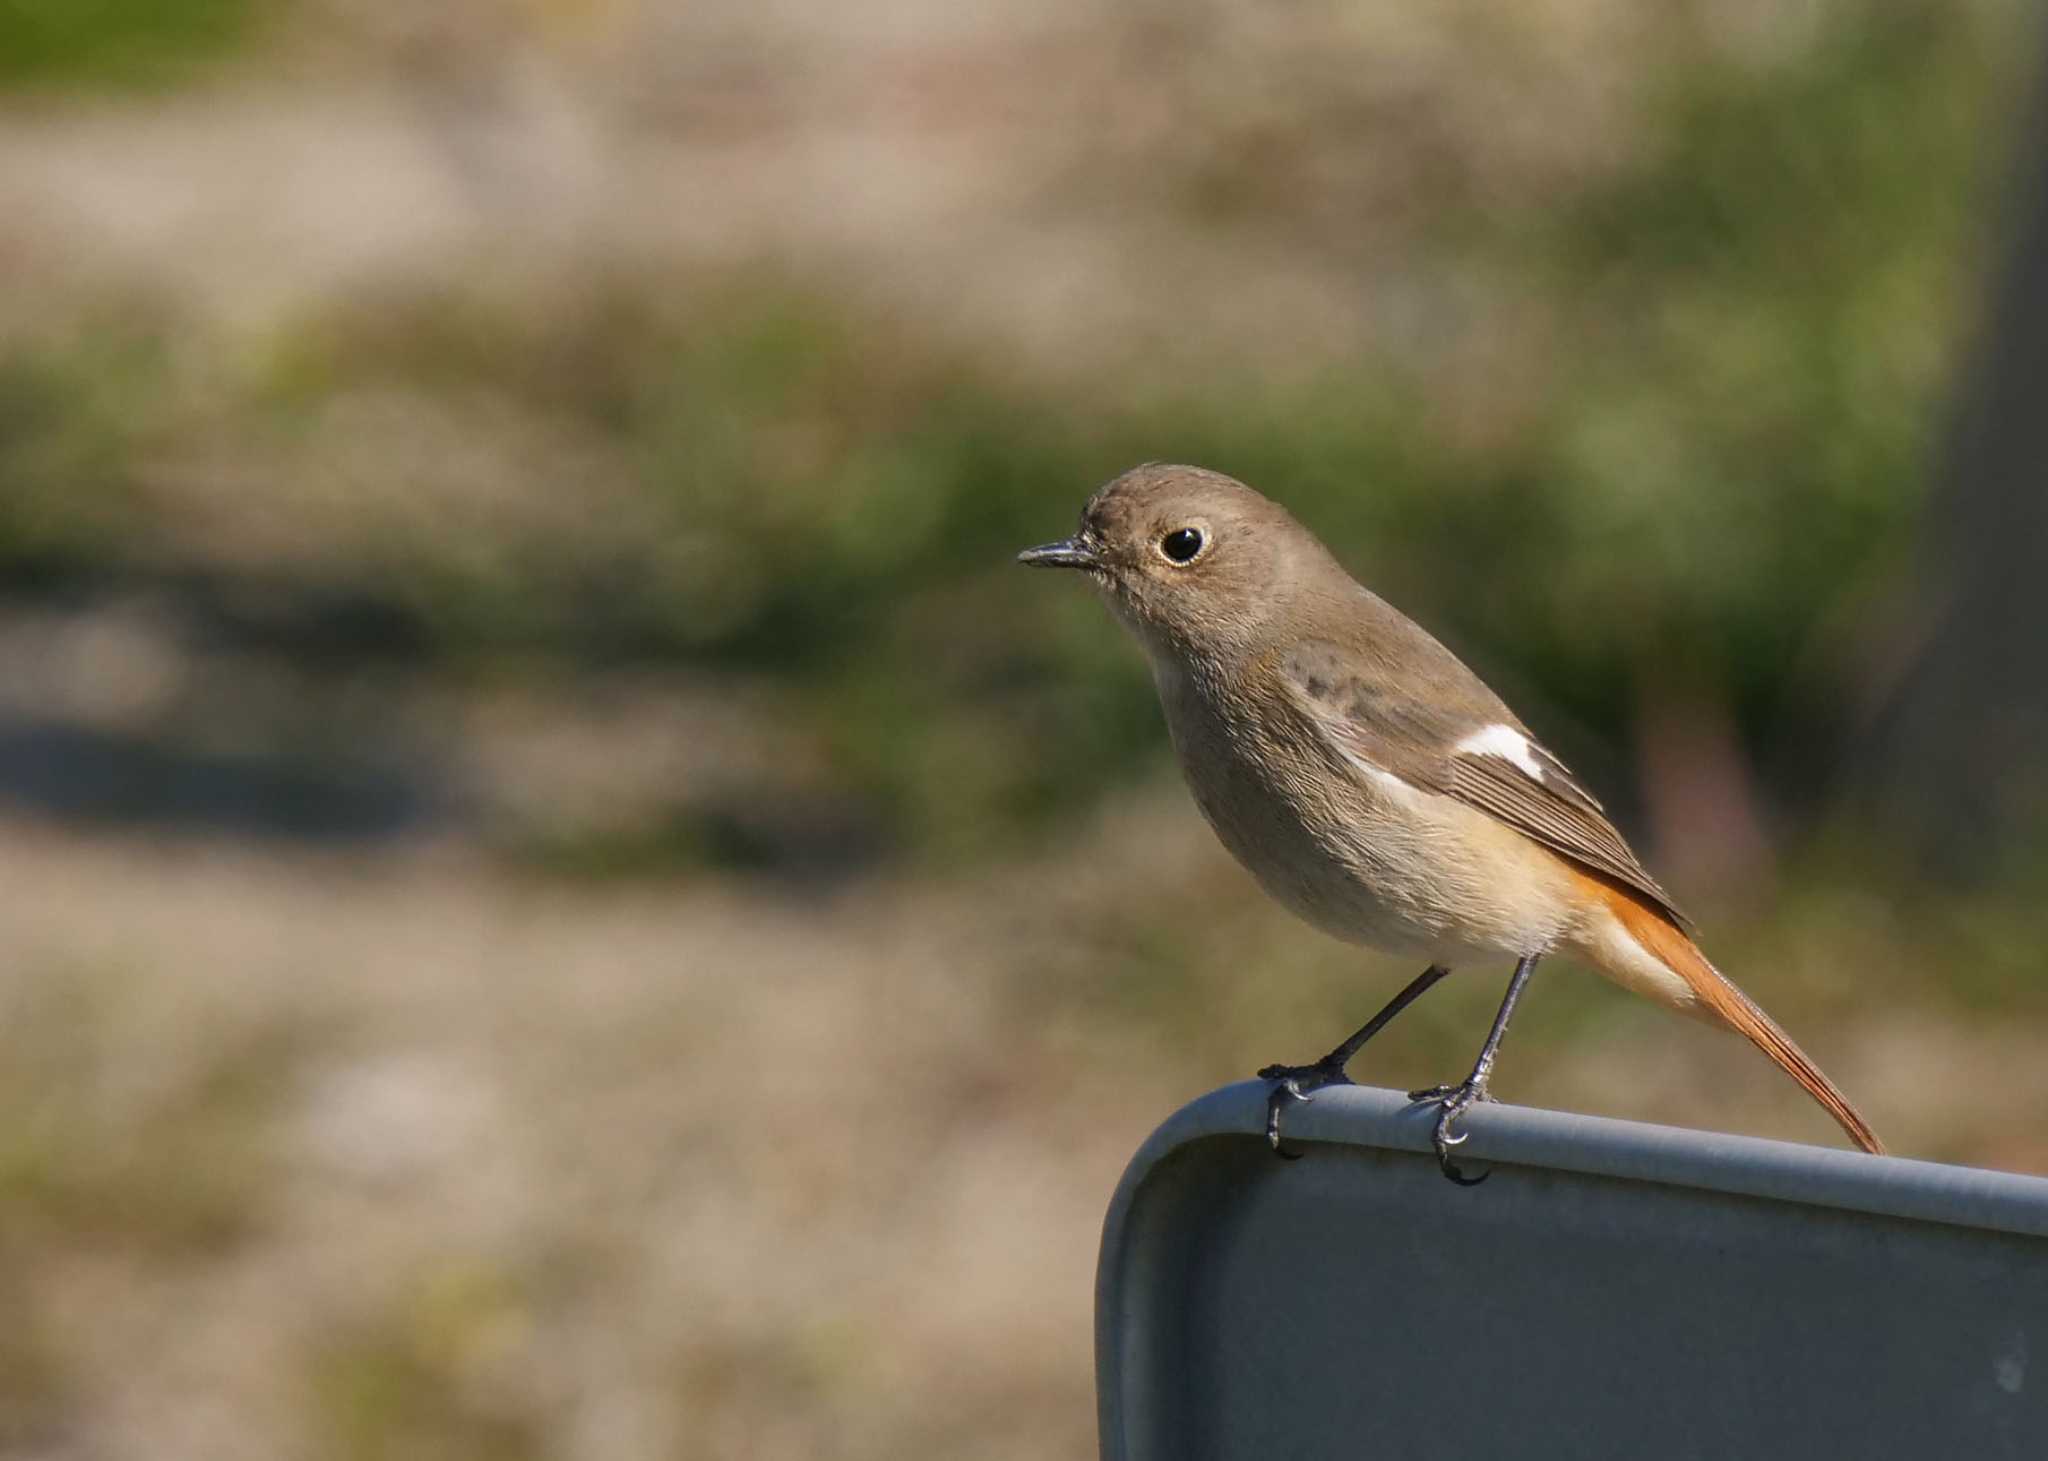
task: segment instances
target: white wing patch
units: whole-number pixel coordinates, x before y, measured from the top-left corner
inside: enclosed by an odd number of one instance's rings
[[[1344,761],[1363,773],[1376,783],[1386,788],[1396,790],[1414,795],[1419,794],[1418,789],[1399,776],[1370,761],[1351,747],[1340,745],[1339,749]]]
[[[1419,799],[1427,793],[1402,777],[1371,761],[1354,746],[1340,740],[1336,741],[1336,748],[1346,763],[1363,774],[1373,783],[1388,793],[1411,800]]]
[[[1453,748],[1455,754],[1488,755],[1509,761],[1532,779],[1540,783],[1544,781],[1544,772],[1526,736],[1506,724],[1496,723],[1487,726],[1461,740]]]

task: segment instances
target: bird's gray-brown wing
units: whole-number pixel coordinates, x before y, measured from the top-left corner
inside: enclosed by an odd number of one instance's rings
[[[1635,856],[1598,801],[1557,757],[1542,747],[1484,684],[1444,649],[1425,683],[1404,684],[1389,671],[1326,642],[1308,641],[1277,657],[1274,663],[1284,694],[1338,760],[1357,770],[1389,774],[1418,789],[1455,798],[1495,818],[1554,851],[1637,892],[1685,927],[1690,922]]]

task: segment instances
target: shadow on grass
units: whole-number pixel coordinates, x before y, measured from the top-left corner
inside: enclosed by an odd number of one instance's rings
[[[138,829],[209,831],[245,837],[331,843],[359,843],[391,839],[447,822],[455,811],[454,799],[423,774],[385,767],[344,766],[278,751],[225,752],[173,747],[147,738],[52,720],[0,716],[0,804],[63,821]]]

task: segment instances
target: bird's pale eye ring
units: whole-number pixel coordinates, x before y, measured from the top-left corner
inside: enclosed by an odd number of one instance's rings
[[[1158,550],[1174,566],[1187,566],[1199,558],[1208,545],[1208,536],[1200,527],[1189,525],[1170,529],[1158,539]]]

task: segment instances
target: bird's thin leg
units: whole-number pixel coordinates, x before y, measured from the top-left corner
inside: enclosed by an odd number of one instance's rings
[[[1411,1101],[1438,1103],[1440,1110],[1433,1134],[1433,1143],[1444,1175],[1455,1183],[1472,1187],[1485,1179],[1485,1174],[1467,1179],[1450,1157],[1450,1149],[1467,1139],[1463,1134],[1454,1132],[1457,1121],[1472,1104],[1491,1099],[1487,1090],[1498,1050],[1519,999],[1541,956],[1533,953],[1520,959],[1473,1069],[1464,1082],[1409,1092]]]
[[[1330,1085],[1350,1083],[1345,1069],[1350,1059],[1378,1032],[1413,1001],[1450,972],[1447,967],[1432,964],[1393,997],[1373,1018],[1323,1058],[1308,1066],[1269,1065],[1258,1071],[1258,1078],[1276,1082],[1267,1099],[1266,1136],[1275,1153],[1291,1159],[1299,1155],[1282,1148],[1280,1129],[1281,1114],[1286,1105],[1310,1100],[1314,1092]]]

